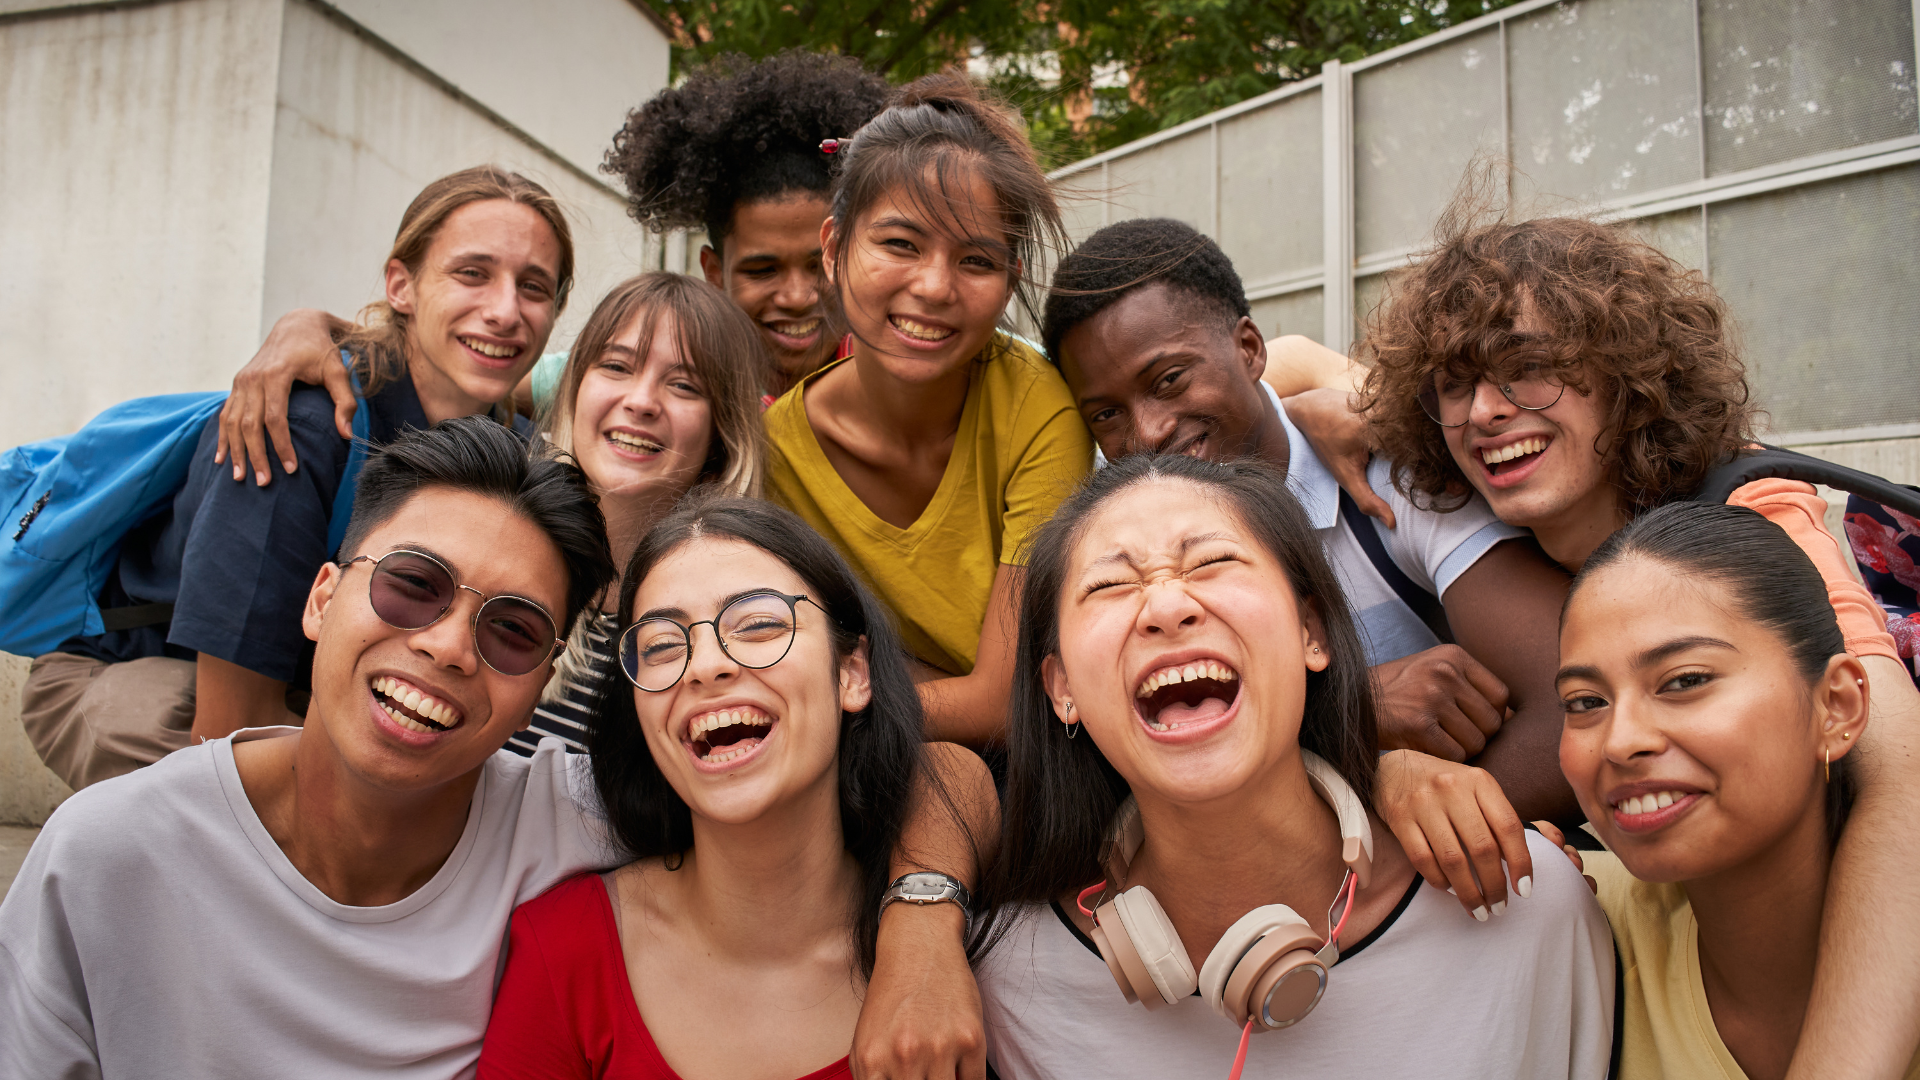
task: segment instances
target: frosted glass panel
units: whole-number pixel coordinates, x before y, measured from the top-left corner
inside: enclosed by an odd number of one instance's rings
[[[1733,172],[1817,153],[1912,134],[1917,130],[1912,0],[1699,0],[1707,113],[1707,157],[1710,175]]]
[[[1704,269],[1707,250],[1705,220],[1699,208],[1690,208],[1683,210],[1632,221],[1629,226],[1638,237],[1689,269]]]
[[[1920,422],[1920,268],[1920,166],[1909,165],[1710,207],[1708,220],[1713,279],[1743,331],[1750,380],[1760,404],[1771,412],[1770,428],[1777,433]]]
[[[1500,35],[1492,28],[1409,55],[1401,60],[1355,74],[1353,92],[1355,155],[1356,252],[1360,257],[1416,245],[1429,235],[1434,220],[1449,199],[1477,149],[1500,153],[1503,141]]]
[[[1114,160],[1109,164],[1113,191],[1112,222],[1141,217],[1167,217],[1180,220],[1210,235],[1213,231],[1213,181],[1215,173],[1210,130],[1203,129]]]
[[[1252,317],[1264,338],[1270,340],[1281,335],[1300,334],[1324,344],[1323,294],[1321,289],[1314,288],[1251,302]]]
[[[1323,260],[1322,98],[1316,90],[1291,97],[1264,108],[1220,123],[1220,242],[1251,290],[1261,283],[1319,269]]]
[[[1512,153],[1516,166],[1538,191],[1563,197],[1606,199],[1700,179],[1701,173],[1699,107],[1691,5],[1673,0],[1587,0],[1546,8],[1508,23],[1508,48]]]
[[[1367,320],[1386,295],[1387,274],[1380,273],[1358,277],[1354,280],[1355,324],[1354,341],[1359,342],[1365,337]]]

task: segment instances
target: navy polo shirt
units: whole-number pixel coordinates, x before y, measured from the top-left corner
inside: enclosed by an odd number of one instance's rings
[[[249,478],[233,481],[230,464],[214,464],[219,416],[206,423],[187,479],[170,508],[129,533],[102,597],[103,608],[158,602],[175,604],[172,623],[71,639],[60,650],[111,662],[163,655],[191,661],[201,652],[301,688],[309,681],[310,653],[301,618],[313,581],[331,554],[326,548],[332,506],[347,464],[350,445],[335,429],[333,401],[323,388],[297,384],[289,400],[288,425],[300,467],[287,475],[269,444],[271,483],[263,489]],[[382,446],[406,428],[430,426],[410,378],[403,376],[367,399],[370,442]]]

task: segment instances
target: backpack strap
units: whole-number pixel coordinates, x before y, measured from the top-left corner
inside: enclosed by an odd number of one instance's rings
[[[1724,504],[1738,488],[1760,479],[1781,478],[1836,488],[1895,509],[1914,517],[1920,517],[1920,489],[1891,482],[1880,477],[1777,446],[1761,444],[1760,449],[1738,453],[1711,471],[1701,486],[1687,501]]]
[[[354,370],[352,354],[342,348],[340,352],[357,403],[353,419],[348,459],[330,513],[327,549],[329,560],[337,557],[351,518],[358,478],[371,449],[370,421],[360,382]]]
[[[1339,506],[1342,517],[1379,575],[1406,606],[1429,627],[1442,642],[1453,642],[1443,606],[1439,598],[1414,582],[1394,562],[1385,548],[1372,519],[1367,516],[1345,490],[1339,491]]]

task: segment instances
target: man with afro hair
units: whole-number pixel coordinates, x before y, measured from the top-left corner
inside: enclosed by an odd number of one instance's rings
[[[777,368],[772,391],[776,394],[832,358],[837,341],[827,321],[820,247],[821,224],[828,217],[833,151],[883,108],[891,88],[855,59],[791,50],[757,62],[736,54],[720,57],[632,112],[607,155],[603,170],[624,179],[632,216],[651,231],[704,228],[708,239],[699,256],[706,279],[729,294],[758,324]]]
[[[1373,492],[1390,506],[1398,525],[1389,530],[1363,515],[1282,408],[1279,394],[1262,380],[1269,358],[1236,270],[1217,244],[1187,225],[1164,218],[1120,222],[1096,232],[1060,263],[1045,307],[1042,336],[1105,456],[1139,451],[1179,452],[1216,460],[1256,457],[1286,472],[1346,590],[1382,691],[1379,699],[1383,775],[1396,767],[1423,769],[1425,757],[1473,761],[1497,779],[1525,818],[1570,818],[1579,812],[1556,764],[1561,714],[1553,685],[1558,613],[1567,580],[1519,530],[1501,524],[1481,501],[1446,515],[1421,509],[1393,489],[1388,462],[1373,461],[1365,477]],[[1478,821],[1457,846],[1474,850],[1482,894],[1462,889],[1462,903],[1482,919],[1506,899],[1500,857]],[[1437,863],[1462,857],[1430,848],[1419,829],[1396,830],[1411,857],[1438,882]],[[1385,574],[1368,547],[1392,563]],[[1439,836],[1444,817],[1425,833]]]

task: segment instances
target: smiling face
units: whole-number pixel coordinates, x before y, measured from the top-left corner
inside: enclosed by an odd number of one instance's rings
[[[1328,666],[1317,615],[1298,601],[1285,571],[1234,512],[1210,492],[1187,481],[1163,478],[1143,481],[1114,496],[1089,519],[1069,561],[1060,603],[1059,652],[1042,666],[1057,715],[1082,722],[1102,753],[1138,793],[1189,805],[1235,795],[1297,756],[1308,673]]]
[[[664,312],[655,316],[650,340],[641,341],[649,313],[642,309],[626,322],[583,374],[572,411],[572,451],[597,490],[616,497],[660,493],[676,497],[694,485],[710,452],[713,436],[711,405],[704,386],[683,351],[673,318]]]
[[[1215,461],[1255,455],[1277,425],[1258,382],[1266,361],[1265,345],[1250,317],[1235,319],[1207,303],[1156,283],[1137,288],[1076,326],[1061,339],[1060,368],[1092,433],[1109,459],[1148,449],[1185,453]]]
[[[859,350],[872,353],[886,373],[905,383],[926,383],[950,375],[975,358],[988,341],[1011,295],[1015,271],[998,201],[990,184],[975,170],[958,170],[950,204],[940,196],[929,172],[930,200],[916,200],[908,190],[894,188],[855,218],[843,266],[836,265],[834,253],[836,220],[823,223],[821,243],[826,253],[828,276],[839,285],[844,309]]]
[[[1596,394],[1568,386],[1553,404],[1540,410],[1520,408],[1488,377],[1457,391],[1471,396],[1464,425],[1442,429],[1447,448],[1464,476],[1504,523],[1533,529],[1550,554],[1564,564],[1577,567],[1600,541],[1625,522],[1619,499],[1609,480],[1601,450],[1610,440],[1605,404]],[[1514,334],[1544,338],[1551,330],[1526,305],[1515,320]],[[1522,368],[1533,351],[1524,345],[1499,359],[1502,367]]]
[[[837,343],[827,332],[824,301],[826,282],[822,265],[821,232],[830,210],[825,196],[796,191],[782,198],[741,203],[735,207],[730,231],[717,252],[710,247],[700,252],[705,279],[721,289],[753,319],[775,362],[780,390],[832,359]]]
[[[387,267],[386,297],[393,310],[408,316],[409,371],[430,421],[480,412],[507,398],[544,349],[556,316],[555,299],[561,248],[551,226],[531,207],[503,199],[488,199],[462,205],[442,222],[416,272],[394,259]]]
[[[1837,657],[1819,684],[1809,687],[1780,637],[1736,611],[1726,589],[1644,556],[1629,556],[1584,581],[1568,604],[1562,631],[1558,690],[1567,714],[1559,752],[1563,771],[1599,835],[1637,878],[1658,883],[1701,879],[1774,852],[1793,849],[1789,836],[1817,844],[1824,839],[1823,754],[1842,757],[1866,720],[1862,701],[1855,718],[1848,709],[1858,661]]]
[[[474,619],[482,598],[505,594],[532,600],[558,620],[565,617],[568,574],[560,551],[539,527],[496,498],[431,486],[416,493],[390,519],[370,531],[355,555],[382,556],[400,547],[430,553],[454,573],[458,585],[451,609],[428,627],[409,631],[390,626],[374,611],[368,596],[372,562],[323,566],[303,616],[307,635],[317,642],[313,670],[313,700],[305,727],[309,738],[319,734],[335,748],[349,771],[375,786],[393,790],[420,790],[466,775],[501,748],[512,731],[525,727],[552,668],[549,662],[520,677],[500,674],[482,660],[475,647]]]
[[[659,693],[633,690],[637,717],[657,766],[697,818],[740,825],[802,798],[824,798],[837,807],[837,753],[843,713],[864,709],[870,697],[864,644],[850,656],[835,658],[828,616],[805,600],[792,608],[794,631],[789,651],[770,667],[744,668],[719,648],[712,624],[694,626],[686,671],[675,685]],[[653,617],[686,624],[713,619],[737,597],[764,590],[805,596],[810,588],[788,565],[758,547],[731,539],[701,538],[687,542],[654,565],[640,585],[633,603],[636,623]],[[788,609],[782,601],[766,609],[787,618]],[[752,625],[738,628],[749,639],[762,632]]]

